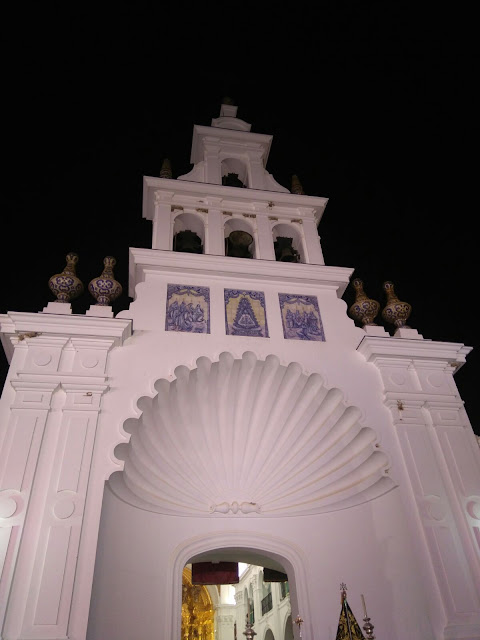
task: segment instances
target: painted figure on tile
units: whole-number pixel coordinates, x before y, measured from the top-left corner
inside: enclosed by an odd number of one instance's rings
[[[192,331],[193,327],[204,322],[204,313],[198,302],[195,309],[190,301],[187,305],[183,300],[179,306],[176,300],[169,309],[168,314],[168,322],[170,326],[174,326],[176,330],[183,331]]]
[[[181,285],[168,285],[167,296],[166,325],[166,331],[178,331],[194,333],[209,333],[209,289],[205,287],[192,287]]]
[[[284,333],[284,337],[288,339],[294,339],[314,341],[325,341],[321,318],[316,297],[312,296],[298,296],[290,294],[279,294],[279,298],[282,318]]]

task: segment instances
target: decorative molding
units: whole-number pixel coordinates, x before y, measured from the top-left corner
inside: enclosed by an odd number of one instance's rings
[[[44,341],[60,339],[65,340],[69,337],[77,336],[85,340],[99,338],[112,339],[114,347],[120,345],[132,334],[132,323],[131,319],[97,317],[82,315],[57,315],[41,313],[19,312],[9,312],[0,317],[0,333],[6,335],[24,334],[24,342],[31,341],[38,345],[40,340],[45,343]],[[29,333],[36,333],[40,337],[28,337]]]
[[[471,352],[472,348],[459,343],[454,343],[390,337],[391,338],[364,336],[356,349],[363,355],[368,362],[372,362],[379,366],[391,363],[397,363],[399,359],[413,360],[418,367],[418,361],[432,362],[439,361],[452,369],[451,364],[455,362],[455,368],[459,368],[465,363],[467,355]]]
[[[153,202],[154,206],[158,206],[163,204],[167,204],[173,199],[174,195],[174,191],[166,191],[163,189],[158,189],[153,192]],[[144,195],[145,197],[146,187],[144,183]],[[166,179],[160,179],[165,182],[166,182]]]
[[[230,512],[234,514],[240,512],[245,514],[250,513],[261,513],[261,506],[256,503],[250,502],[240,502],[235,501],[231,503],[223,502],[219,504],[215,504],[211,505],[210,509],[210,513],[222,513],[226,514]]]
[[[226,210],[236,209],[240,211],[251,206],[252,202],[265,207],[282,207],[291,211],[291,215],[307,212],[318,223],[328,202],[328,198],[295,194],[281,191],[275,192],[275,202],[271,201],[272,193],[268,191],[257,189],[243,189],[186,180],[170,180],[165,178],[145,176],[143,183],[143,217],[153,221],[155,214],[155,202],[170,202],[175,198],[177,206],[186,206],[190,202],[198,202],[207,198],[214,199],[219,203],[219,207]],[[160,195],[165,189],[165,196]]]
[[[134,297],[136,285],[145,280],[145,275],[158,273],[170,277],[175,273],[177,278],[179,268],[185,277],[189,274],[195,274],[196,278],[210,278],[214,275],[228,278],[234,288],[234,282],[243,281],[247,278],[251,281],[258,281],[282,284],[285,288],[290,283],[301,284],[305,286],[336,289],[338,298],[342,296],[349,283],[353,269],[349,268],[299,263],[292,269],[291,263],[272,260],[242,260],[240,266],[239,261],[223,256],[164,251],[136,248],[130,248],[130,263],[131,267],[129,289],[130,296]]]

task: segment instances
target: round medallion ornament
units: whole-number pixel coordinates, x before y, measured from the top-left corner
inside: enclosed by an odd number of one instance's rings
[[[14,515],[17,510],[17,504],[15,500],[9,496],[4,497],[0,497],[0,518],[8,518]]]
[[[74,513],[75,509],[75,504],[73,500],[64,498],[57,502],[54,508],[54,513],[57,518],[61,519],[65,519],[70,517]]]
[[[91,280],[88,286],[88,289],[91,295],[95,298],[97,302],[96,304],[102,306],[110,306],[113,300],[114,300],[120,296],[122,292],[122,286],[114,277],[113,267],[117,264],[115,258],[111,256],[104,257],[104,270],[100,276]]]
[[[395,292],[394,285],[391,281],[385,281],[383,287],[387,297],[387,303],[382,312],[382,316],[386,322],[393,324],[398,328],[410,328],[406,323],[411,313],[412,309],[411,305],[406,302],[400,301]]]
[[[363,326],[377,326],[374,322],[375,317],[377,316],[381,305],[375,300],[371,299],[364,293],[363,282],[360,278],[355,278],[352,283],[356,293],[355,302],[348,308],[349,315]]]
[[[76,275],[76,265],[79,259],[78,255],[74,253],[68,253],[66,257],[66,266],[62,272],[54,275],[48,281],[49,287],[52,292],[57,298],[57,302],[68,303],[82,294],[84,290],[84,285]]]

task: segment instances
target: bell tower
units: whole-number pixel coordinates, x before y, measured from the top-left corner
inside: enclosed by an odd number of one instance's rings
[[[219,118],[213,118],[210,127],[194,125],[192,147],[190,162],[194,165],[194,170],[178,179],[213,184],[225,184],[253,189],[288,193],[287,189],[278,184],[265,169],[272,141],[272,135],[251,133],[251,124],[237,118],[237,106],[233,105],[228,97],[221,106]]]
[[[153,235],[152,248],[170,251],[181,249],[188,252],[212,255],[241,255],[262,260],[279,260],[324,265],[317,229],[328,199],[294,194],[276,182],[266,168],[272,140],[272,135],[252,133],[250,124],[237,117],[237,108],[227,97],[221,106],[219,118],[213,118],[210,127],[194,125],[191,156],[192,170],[174,180],[167,178],[145,178],[144,191],[143,216],[153,221]],[[219,187],[229,186],[228,191]]]
[[[0,315],[0,331],[10,367],[0,406],[0,637],[6,640],[122,640],[182,637],[182,617],[198,615],[193,597],[186,602],[182,584],[185,568],[196,563],[245,562],[288,576],[290,605],[279,606],[279,622],[273,633],[269,610],[260,607],[265,590],[255,579],[219,623],[217,601],[204,599],[205,628],[219,640],[242,635],[247,612],[258,636],[285,640],[286,620],[301,619],[303,640],[335,634],[340,608],[337,584],[349,584],[349,605],[360,619],[362,593],[379,638],[419,640],[474,640],[480,638],[480,458],[478,446],[453,377],[471,350],[463,344],[431,341],[404,324],[410,305],[399,300],[389,283],[389,302],[382,312],[393,324],[392,334],[374,321],[381,305],[367,297],[359,281],[357,304],[350,316],[342,298],[354,269],[325,265],[318,230],[328,199],[305,194],[298,176],[292,176],[291,190],[277,183],[266,169],[273,136],[251,132],[251,125],[237,117],[237,105],[224,98],[218,118],[193,128],[190,172],[175,178],[166,159],[158,176],[144,176],[142,216],[152,222],[152,247],[129,249],[129,307],[114,316],[101,296],[85,315],[73,313],[68,299],[49,303],[42,311]]]

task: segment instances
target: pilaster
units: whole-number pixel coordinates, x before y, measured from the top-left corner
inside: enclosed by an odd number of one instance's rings
[[[223,219],[222,211],[218,208],[209,208],[206,218],[205,231],[206,236],[205,243],[205,253],[212,255],[217,255],[221,256],[225,254],[225,245]]]
[[[9,599],[14,573],[20,576],[29,571],[19,559],[20,542],[25,548],[34,541],[28,531],[24,533],[27,512],[34,528],[36,517],[41,516],[43,503],[41,492],[34,484],[34,479],[41,478],[41,470],[37,468],[40,450],[44,439],[44,434],[54,392],[59,383],[48,381],[25,382],[16,380],[11,383],[16,392],[5,431],[2,448],[0,452],[0,534],[2,555],[0,559],[0,620],[4,620],[9,601],[9,611],[15,611],[20,618],[24,610],[28,593],[24,593],[24,597],[15,598],[15,593]],[[29,509],[32,498],[36,504]]]
[[[215,638],[219,640],[229,640],[233,638],[234,632],[234,627],[235,617],[232,613],[228,613],[228,608],[223,607],[217,612],[216,619],[216,633]],[[238,637],[238,629],[237,631],[237,639]]]
[[[261,151],[248,151],[249,163],[248,162],[249,169],[250,187],[253,189],[265,189],[264,179],[265,171],[263,157],[263,150]]]
[[[221,184],[221,164],[219,154],[222,146],[212,141],[204,144],[205,182],[212,184]]]
[[[465,363],[465,358],[471,349],[459,344],[397,338],[388,338],[365,336],[358,348],[368,361],[376,365],[382,377],[385,392],[384,401],[391,413],[409,486],[408,493],[415,506],[417,530],[414,535],[424,542],[437,589],[430,589],[432,608],[444,615],[443,632],[445,638],[473,638],[480,635],[480,452],[453,378],[453,372]],[[435,593],[439,594],[439,602],[433,602]]]
[[[0,534],[5,551],[0,561],[0,620],[1,637],[5,640],[35,639],[42,640],[72,637],[69,632],[69,621],[72,614],[72,599],[97,421],[103,397],[108,388],[106,373],[108,354],[114,346],[120,346],[131,331],[130,321],[82,316],[53,316],[49,314],[10,313],[0,318],[1,333],[10,339],[22,356],[11,358],[10,388],[5,390],[1,398],[2,414],[9,414],[0,455],[0,513],[2,517]]]
[[[317,226],[313,217],[309,217],[305,216],[302,220],[303,226],[303,234],[306,251],[306,262],[311,264],[324,265],[325,263],[318,234]]]
[[[154,195],[154,209],[152,235],[152,249],[165,250],[171,250],[173,233],[171,218],[171,203],[174,193],[157,190]]]
[[[257,238],[258,244],[258,257],[261,259],[275,261],[275,255],[271,227],[271,222],[267,216],[268,206],[265,204],[260,204],[255,207],[259,210],[259,214],[256,217]]]
[[[257,626],[262,614],[261,604],[262,596],[262,591],[260,582],[258,578],[258,574],[253,574],[250,578],[250,584],[252,588],[253,597],[255,614],[255,623]]]

